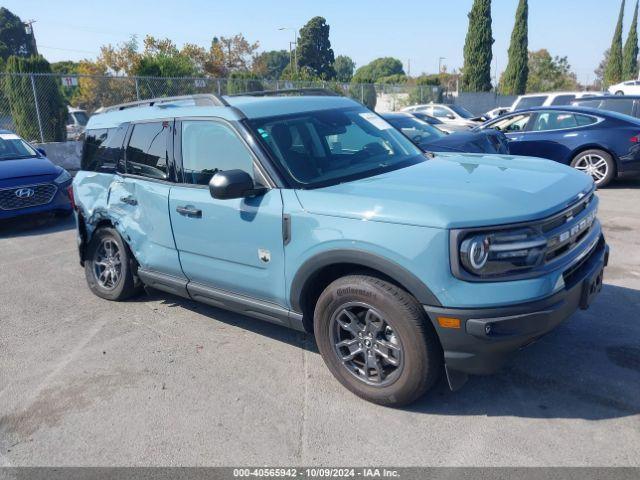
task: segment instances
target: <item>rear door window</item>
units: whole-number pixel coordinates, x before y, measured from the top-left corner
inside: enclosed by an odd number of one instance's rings
[[[169,159],[168,157],[170,133],[170,129],[168,120],[163,122],[154,122],[135,124],[126,151],[126,172],[130,174],[138,175],[155,179],[165,180],[169,178],[168,163]]]
[[[566,112],[540,112],[533,126],[532,131],[550,131],[577,127],[578,124],[574,114]]]

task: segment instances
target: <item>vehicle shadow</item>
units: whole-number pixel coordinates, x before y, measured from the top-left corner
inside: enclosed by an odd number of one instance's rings
[[[75,227],[75,221],[73,216],[63,217],[58,217],[53,214],[39,214],[20,217],[4,220],[0,220],[0,238],[9,238],[20,237],[53,233],[74,229]]]
[[[604,188],[606,190],[627,189],[640,188],[640,178],[636,177],[630,177],[626,178],[625,177],[616,179],[609,184],[609,185]]]
[[[493,376],[472,377],[460,391],[451,392],[443,379],[432,392],[410,407],[410,411],[432,414],[458,415],[514,416],[532,418],[577,418],[595,420],[640,415],[640,325],[638,314],[640,306],[640,291],[606,284],[604,289],[589,310],[576,312],[570,319],[536,343],[516,353],[508,364]]]
[[[443,376],[436,386],[420,400],[404,409],[409,412],[444,415],[516,416],[530,418],[576,418],[595,420],[630,416],[640,414],[640,324],[637,313],[640,306],[640,291],[606,284],[602,292],[589,310],[576,312],[570,319],[539,341],[516,353],[504,368],[492,376],[472,377],[462,389],[456,392],[450,391]],[[318,350],[313,336],[231,312],[153,290],[148,290],[152,298],[161,299],[194,312],[318,354]]]
[[[313,335],[306,334],[280,325],[257,319],[245,315],[215,307],[147,287],[146,294],[139,297],[135,297],[127,301],[131,302],[153,300],[160,300],[172,307],[181,307],[194,313],[213,318],[218,321],[253,332],[262,336],[294,346],[303,348],[313,353],[319,353]]]

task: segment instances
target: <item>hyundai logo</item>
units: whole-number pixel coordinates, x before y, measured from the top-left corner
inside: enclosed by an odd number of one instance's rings
[[[20,188],[15,191],[15,196],[22,199],[28,198],[32,197],[35,193],[34,189],[28,188]]]

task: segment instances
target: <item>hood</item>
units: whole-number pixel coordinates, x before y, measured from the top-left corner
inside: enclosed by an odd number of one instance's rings
[[[41,157],[39,158],[33,158],[10,160],[0,160],[0,180],[4,180],[14,178],[56,174],[60,172],[59,166],[58,168],[46,158]]]
[[[592,189],[594,183],[590,177],[571,168],[554,162],[537,158],[492,155],[450,154],[439,154],[433,159],[405,168],[372,177],[323,188],[297,191],[298,197],[304,209],[313,214],[347,217],[355,219],[444,228],[481,227],[541,219],[556,213],[577,199],[578,194]]]

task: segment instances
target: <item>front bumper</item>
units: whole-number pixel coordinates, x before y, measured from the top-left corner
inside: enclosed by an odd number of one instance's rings
[[[608,261],[609,249],[602,235],[593,251],[577,266],[566,272],[565,287],[560,291],[547,298],[522,304],[486,309],[455,309],[427,306],[423,306],[438,334],[443,348],[446,368],[450,386],[454,389],[464,383],[467,374],[490,374],[499,369],[513,352],[533,342],[550,331],[573,314],[579,308],[586,309],[595,295],[599,292],[602,284],[602,272]],[[460,320],[458,328],[446,328],[441,326],[439,321],[441,317]]]
[[[53,182],[36,182],[40,185],[50,185],[55,187],[55,193],[48,202],[32,206],[4,209],[0,205],[0,219],[8,219],[23,216],[51,212],[69,212],[73,210],[67,188],[71,185],[71,179],[61,184],[56,184]],[[11,187],[4,188],[4,190],[14,190],[22,187],[19,184]],[[31,185],[32,181],[27,184]]]

